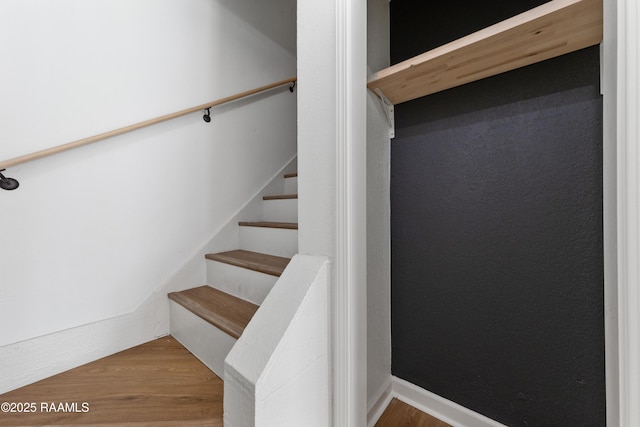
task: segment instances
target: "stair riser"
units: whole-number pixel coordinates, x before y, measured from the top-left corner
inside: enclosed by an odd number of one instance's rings
[[[297,194],[298,192],[298,179],[297,177],[294,177],[290,178],[285,178],[284,181],[284,194]]]
[[[263,221],[297,222],[298,218],[298,199],[283,199],[281,200],[267,200],[263,201]]]
[[[298,230],[268,228],[264,227],[253,227],[241,226],[239,234],[240,248],[246,250],[290,258],[297,253],[298,245]]]
[[[217,375],[221,378],[224,378],[224,360],[236,341],[236,340],[224,332],[197,316],[174,301],[170,301],[170,330],[172,335],[185,347]]]
[[[223,263],[217,261],[207,260],[207,282],[210,286],[251,302],[255,304],[260,305],[275,283],[278,277],[243,268]]]

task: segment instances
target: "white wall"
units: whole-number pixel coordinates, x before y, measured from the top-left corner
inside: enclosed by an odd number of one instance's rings
[[[372,409],[374,405],[390,385],[391,375],[391,324],[390,207],[390,149],[389,126],[377,96],[368,91],[367,96],[367,332],[367,388],[368,410]],[[368,0],[368,74],[376,72],[389,66],[390,57],[389,46],[389,0]]]
[[[604,31],[601,47],[601,92],[603,96],[603,211],[604,287],[605,361],[606,399],[606,408],[607,426],[620,426],[620,400],[618,320],[618,277],[617,264],[618,260],[617,219],[617,134],[617,96],[616,92],[617,80],[617,0],[604,0],[603,5]]]
[[[13,326],[0,331],[0,347],[132,313],[171,277],[296,153],[296,97],[284,89],[212,110],[212,123],[205,124],[198,113],[56,156],[12,168],[4,173],[21,181],[20,189],[0,193],[2,256],[0,260],[0,324]],[[0,158],[6,159],[152,118],[295,75],[295,0],[277,0],[267,3],[251,0],[91,0],[8,0],[0,3],[0,85]],[[128,331],[110,332],[103,337],[106,343],[120,339]],[[139,337],[164,333],[148,327]],[[189,274],[192,279],[204,277],[204,262],[201,273]],[[83,333],[71,342],[82,342]]]
[[[321,254],[335,257],[336,233],[336,145],[336,96],[335,19],[335,8],[325,2],[301,2],[298,8],[298,49],[299,53],[298,74],[298,91],[299,95],[298,108],[298,162],[300,173],[298,180],[299,196],[299,254]]]

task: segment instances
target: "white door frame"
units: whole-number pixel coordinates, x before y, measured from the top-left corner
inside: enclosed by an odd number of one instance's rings
[[[619,425],[623,427],[640,426],[640,292],[639,288],[640,274],[640,152],[639,146],[640,128],[640,7],[637,0],[617,0],[617,46],[616,51],[617,101],[616,122],[617,174],[617,238],[618,260],[617,264],[618,282],[618,335]]]
[[[337,35],[336,92],[337,105],[336,116],[337,198],[336,202],[337,226],[336,273],[334,312],[336,322],[334,330],[334,426],[363,427],[367,422],[367,338],[366,315],[367,306],[366,295],[366,145],[366,95],[367,9],[366,0],[336,0]]]
[[[298,1],[298,166],[300,171],[299,184],[299,250],[300,254],[327,255],[332,261],[331,308],[330,319],[332,320],[330,342],[332,349],[332,418],[334,427],[363,427],[367,423],[366,368],[367,331],[366,326],[366,56],[367,49],[366,30],[367,23],[366,0]]]

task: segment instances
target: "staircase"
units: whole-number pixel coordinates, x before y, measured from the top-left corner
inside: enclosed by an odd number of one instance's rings
[[[238,221],[239,248],[225,252],[206,254],[207,285],[169,294],[171,315],[170,330],[175,338],[221,378],[224,378],[224,360],[293,256],[297,253],[298,246],[297,201],[297,173],[283,175],[282,194],[264,196],[262,202],[262,218],[256,221]]]
[[[235,228],[237,238],[220,243],[220,247],[232,246],[231,242],[238,242],[238,248],[205,255],[208,284],[169,294],[171,336],[164,337],[99,360],[3,395],[1,402],[85,402],[91,410],[86,412],[66,412],[0,413],[0,426],[35,425],[58,425],[203,426],[222,427],[225,359],[297,251],[297,174],[287,174],[268,185],[266,192],[282,192],[251,201],[251,207],[237,217],[256,216],[255,221],[238,221]],[[326,335],[322,314],[327,310],[325,305],[305,304],[308,290],[324,262],[311,257],[296,259],[276,290],[270,296],[271,301],[259,315],[264,318],[259,322],[283,333],[298,310],[308,318],[309,306],[317,323],[305,323],[322,336]],[[311,361],[304,359],[306,352],[293,363],[286,361],[286,373],[295,372],[297,380],[314,371],[314,363],[326,368],[325,360],[311,353]],[[224,404],[231,401],[244,414],[252,402],[247,403],[230,393]],[[267,336],[255,338],[247,331],[247,342],[271,345]],[[285,381],[287,386],[296,385],[296,381],[289,381],[286,375],[280,375],[276,381]],[[295,395],[318,391],[306,386]],[[310,418],[321,419],[322,415],[307,411]],[[288,339],[300,340],[295,329]],[[296,265],[307,274],[295,273]],[[304,349],[315,347],[306,340]],[[318,295],[326,295],[326,288],[322,288]],[[235,384],[232,375],[227,384]],[[210,369],[204,368],[194,355]],[[312,336],[307,330],[303,337]],[[269,407],[278,410],[278,404]],[[281,340],[274,335],[270,339]]]
[[[266,197],[256,196],[208,243],[210,253],[200,252],[207,269],[207,284],[169,294],[171,336],[166,336],[85,365],[1,396],[3,402],[68,402],[89,405],[90,411],[61,413],[44,412],[0,414],[0,426],[33,425],[68,425],[193,426],[254,425],[256,420],[277,420],[278,425],[330,425],[330,398],[329,298],[331,264],[327,256],[297,255],[297,174],[271,180],[262,192]]]

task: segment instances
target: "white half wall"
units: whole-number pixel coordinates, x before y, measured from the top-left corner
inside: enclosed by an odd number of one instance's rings
[[[330,265],[327,257],[296,255],[292,260],[225,360],[224,418],[226,427],[296,427],[300,426],[319,427],[329,426],[331,417],[329,393],[330,389],[329,308]]]
[[[157,320],[154,303],[149,314],[140,315],[153,294],[188,265],[190,280],[204,281],[205,264],[189,265],[195,255],[296,153],[296,95],[283,88],[212,110],[212,123],[206,124],[197,113],[59,155],[12,168],[4,173],[21,181],[20,189],[0,194],[3,219],[0,229],[5,254],[0,259],[0,323],[7,326],[0,333],[0,360],[43,346],[60,332],[75,351],[88,350],[76,360],[83,363],[110,349],[117,351],[166,333],[169,327]],[[295,75],[295,0],[276,0],[272,3],[199,0],[172,1],[168,0],[97,0],[90,2],[79,0],[9,0],[0,2],[0,54],[6,60],[0,70],[4,96],[0,97],[0,158],[5,159],[61,144],[203,103]],[[42,352],[30,368],[35,372],[60,362]],[[92,353],[90,342],[103,350]],[[54,353],[53,358],[69,356]]]

